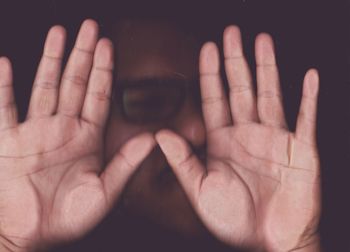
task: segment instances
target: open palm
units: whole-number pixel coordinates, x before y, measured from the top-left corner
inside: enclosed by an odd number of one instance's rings
[[[192,152],[190,147],[182,137],[168,130],[159,131],[156,138],[189,198],[194,208],[204,223],[213,234],[223,241],[231,245],[271,251],[297,251],[316,246],[319,214],[319,161],[315,137],[315,130],[318,84],[318,76],[316,70],[310,70],[306,75],[303,88],[303,95],[295,133],[290,132],[287,127],[284,116],[277,68],[275,59],[272,39],[266,34],[259,35],[256,42],[257,82],[257,99],[254,93],[248,66],[244,59],[239,28],[232,26],[225,29],[224,42],[225,68],[230,90],[228,103],[220,78],[219,55],[217,47],[212,43],[207,43],[201,51],[200,64],[201,86],[204,119],[207,131],[207,155],[206,164],[202,164]]]
[[[154,146],[153,136],[146,134],[142,134],[128,141],[107,166],[104,161],[103,142],[105,124],[108,116],[112,84],[113,54],[111,42],[106,39],[98,39],[98,26],[93,20],[87,20],[82,25],[74,48],[61,79],[60,71],[64,49],[65,33],[64,28],[57,26],[52,28],[48,34],[43,55],[34,84],[27,119],[22,123],[18,123],[12,88],[12,76],[10,62],[5,58],[0,58],[0,213],[0,242],[11,251],[31,249],[57,242],[70,240],[81,236],[95,226],[112,207],[126,182],[138,165]]]

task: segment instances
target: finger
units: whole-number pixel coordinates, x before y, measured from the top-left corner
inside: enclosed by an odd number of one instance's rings
[[[43,55],[40,62],[34,83],[27,118],[52,115],[57,109],[58,89],[60,79],[62,59],[63,58],[66,35],[64,28],[60,26],[55,26],[49,30],[46,40]]]
[[[188,144],[183,138],[176,134],[168,130],[162,130],[156,134],[156,140],[158,143],[166,158],[183,188],[193,205],[196,204],[202,183],[206,176],[206,171],[200,161],[195,155]]]
[[[278,69],[276,64],[273,41],[271,37],[267,34],[259,34],[256,40],[256,56],[257,70],[258,102],[258,112],[259,118],[262,123],[270,126],[287,128],[283,109],[282,96],[280,88]]]
[[[202,100],[203,113],[206,127],[207,131],[211,131],[219,128],[227,126],[231,124],[231,118],[229,110],[228,104],[220,75],[219,67],[219,53],[217,48],[215,44],[209,42],[204,45],[201,51],[200,56],[200,81]]]
[[[239,28],[235,26],[230,26],[224,30],[224,46],[225,68],[226,73],[230,89],[230,104],[232,116],[234,123],[238,123],[257,122],[257,115],[256,100],[254,92],[250,70],[243,53],[241,37]]]
[[[62,83],[59,98],[58,112],[70,116],[76,116],[80,115],[85,96],[86,89],[92,65],[94,52],[97,41],[98,33],[98,27],[96,22],[92,20],[85,20],[81,27],[74,47],[70,56],[62,78]]]
[[[13,91],[12,69],[10,61],[6,57],[1,57],[0,60],[0,130],[2,130],[15,127],[17,124],[17,109],[15,103]]]
[[[107,166],[105,170],[101,175],[101,179],[103,184],[107,199],[111,207],[117,198],[120,194],[131,176],[136,170],[141,163],[154,147],[156,143],[152,134],[145,133],[135,137],[128,141],[114,157]]]
[[[296,132],[296,137],[313,145],[316,144],[316,128],[317,106],[319,86],[319,76],[317,70],[311,68],[306,74],[304,81],[303,87],[303,91],[300,108],[297,121]]]
[[[82,119],[100,127],[104,126],[108,116],[110,101],[112,86],[113,54],[112,43],[107,39],[101,39],[98,43],[95,51],[93,67],[91,73],[90,77],[87,91],[82,112]]]

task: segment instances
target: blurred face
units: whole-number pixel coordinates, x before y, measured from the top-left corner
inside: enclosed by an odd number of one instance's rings
[[[107,144],[106,149],[109,160],[116,153],[127,140],[142,132],[156,132],[163,128],[171,129],[186,138],[198,155],[203,157],[205,141],[205,133],[201,115],[198,77],[198,47],[194,40],[170,25],[147,21],[134,21],[125,21],[115,26],[113,38],[115,46],[117,70],[115,78],[116,82],[111,117],[107,132]],[[156,148],[143,163],[128,185],[121,203],[125,210],[148,218],[164,226],[183,233],[196,234],[203,232],[202,228],[187,199],[159,148]]]

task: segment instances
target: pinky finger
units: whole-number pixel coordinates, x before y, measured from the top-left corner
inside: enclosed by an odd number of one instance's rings
[[[317,106],[319,86],[319,76],[317,70],[311,69],[306,73],[303,85],[303,91],[300,108],[297,121],[296,133],[296,137],[301,140],[308,143],[312,144],[316,144],[316,126],[317,110]]]
[[[15,127],[17,124],[17,109],[15,103],[13,91],[12,80],[12,69],[10,61],[5,57],[1,57],[0,60],[0,130],[2,130]]]

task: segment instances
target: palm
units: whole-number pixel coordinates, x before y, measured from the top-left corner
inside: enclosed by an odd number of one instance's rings
[[[202,50],[200,62],[202,99],[204,118],[207,129],[207,154],[206,167],[192,154],[189,147],[181,137],[168,131],[158,133],[157,139],[201,219],[211,232],[220,239],[234,246],[243,246],[261,248],[270,251],[287,251],[308,245],[315,235],[319,213],[319,183],[318,179],[319,165],[314,131],[315,123],[317,88],[317,81],[313,72],[309,72],[305,79],[302,103],[298,120],[296,133],[291,133],[287,128],[284,117],[271,39],[265,35],[258,37],[256,46],[258,97],[255,98],[246,62],[242,56],[242,49],[238,28],[230,28],[225,32],[224,48],[226,72],[230,87],[230,105],[226,100],[219,75],[219,58],[217,49],[211,44],[206,44]]]
[[[44,239],[67,239],[81,234],[82,230],[94,225],[103,215],[107,209],[107,204],[102,185],[97,173],[102,168],[102,158],[103,154],[101,132],[93,126],[68,117],[55,116],[51,118],[36,119],[25,123],[15,130],[6,131],[0,136],[4,143],[1,153],[0,166],[5,167],[15,162],[19,169],[13,169],[5,170],[3,176],[7,182],[1,184],[1,191],[5,192],[0,195],[2,201],[7,203],[0,207],[6,218],[2,221],[5,228],[3,232],[15,237],[34,238],[39,234]],[[14,192],[14,190],[18,190],[14,204],[8,204],[8,200]],[[9,146],[16,146],[19,142],[24,144],[11,150],[10,156],[6,151]],[[22,227],[30,227],[29,231]]]
[[[13,103],[10,63],[6,59],[0,61],[0,105],[1,109],[0,114],[0,165],[1,169],[0,200],[1,230],[0,237],[5,240],[10,249],[24,248],[29,249],[79,237],[96,225],[113,205],[126,182],[138,165],[152,148],[154,141],[150,134],[140,135],[129,141],[125,145],[106,167],[104,159],[103,142],[104,128],[108,114],[112,75],[112,48],[109,41],[102,39],[97,43],[97,25],[91,21],[86,21],[82,27],[62,78],[60,89],[55,84],[60,78],[60,67],[64,44],[64,31],[59,27],[54,27],[49,33],[45,47],[44,56],[39,67],[33,90],[27,118],[24,123],[18,124],[16,116],[16,108]]]
[[[306,223],[312,225],[313,218],[316,214],[312,212],[317,207],[312,200],[316,195],[318,186],[317,161],[317,152],[314,147],[298,141],[294,135],[285,130],[277,129],[257,124],[246,124],[244,125],[220,129],[210,134],[209,139],[208,177],[203,183],[199,198],[199,203],[202,217],[209,227],[219,234],[225,235],[229,234],[234,244],[252,242],[261,239],[268,243],[277,243],[270,246],[292,246],[297,244],[299,238],[298,234],[303,233]],[[212,208],[219,209],[219,212],[208,215],[207,210]],[[220,206],[225,205],[232,206],[223,212]],[[290,244],[283,244],[286,236]],[[291,160],[289,155],[292,155],[299,160]],[[224,234],[225,226],[230,228]],[[219,218],[221,221],[220,225],[217,224]],[[296,153],[291,153],[291,147]],[[290,146],[292,141],[294,146]],[[216,223],[213,227],[211,223]]]

